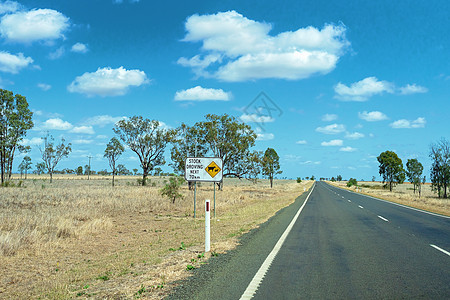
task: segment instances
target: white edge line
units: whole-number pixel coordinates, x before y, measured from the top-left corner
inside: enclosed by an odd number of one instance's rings
[[[360,205],[357,206],[362,209],[364,208],[364,207]]]
[[[431,244],[430,245],[430,246],[448,255],[449,256],[450,256],[450,252],[447,251],[435,245]]]
[[[251,299],[256,292],[265,275],[274,259],[281,248],[288,235],[292,229],[300,214],[307,202],[315,186],[315,182],[313,187],[302,205],[299,209],[294,217],[278,241],[261,266],[244,292],[240,298],[240,300],[246,300]]]
[[[389,220],[379,215],[378,214],[378,218],[379,218],[384,221],[387,222],[389,222]]]
[[[389,201],[377,198],[367,195],[361,194],[357,194],[359,195],[374,199],[375,200],[376,200],[388,203],[402,207],[420,212],[435,216],[445,218],[450,219],[450,217],[448,216],[443,215],[430,212],[423,210],[418,209],[404,205]],[[345,189],[339,188],[341,187],[331,186],[338,189],[344,190]],[[347,190],[345,190],[345,191],[356,194],[355,192]]]

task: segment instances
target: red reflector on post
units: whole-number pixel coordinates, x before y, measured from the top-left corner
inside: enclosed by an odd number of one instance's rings
[[[209,212],[210,210],[210,202],[208,202],[210,201],[206,202],[206,211]]]

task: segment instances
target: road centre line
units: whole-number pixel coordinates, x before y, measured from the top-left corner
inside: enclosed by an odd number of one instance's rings
[[[363,206],[359,205],[357,206],[361,209],[365,208]]]
[[[244,292],[240,298],[240,300],[247,300],[253,298],[253,297],[262,281],[270,266],[277,254],[281,248],[288,235],[292,229],[298,218],[301,212],[305,206],[315,186],[315,182],[313,187],[302,205],[299,209],[294,217],[276,244],[263,263],[257,272]]]
[[[431,244],[430,245],[430,246],[442,252],[443,253],[448,255],[449,256],[450,256],[450,252],[447,251],[435,245]]]
[[[351,202],[351,200],[348,200],[348,202]]]
[[[379,215],[378,214],[378,218],[379,218],[384,221],[387,222],[389,222],[389,220]]]

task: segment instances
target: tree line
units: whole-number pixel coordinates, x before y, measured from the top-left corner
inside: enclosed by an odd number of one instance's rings
[[[118,164],[118,160],[125,150],[125,145],[138,156],[142,170],[142,185],[145,185],[149,174],[162,173],[160,166],[166,165],[164,153],[167,147],[171,145],[170,154],[171,160],[170,165],[178,175],[183,174],[186,157],[203,157],[207,156],[218,157],[223,160],[223,176],[249,179],[256,182],[257,178],[263,175],[270,179],[271,188],[275,176],[281,173],[278,153],[272,148],[267,148],[264,152],[250,149],[255,145],[257,135],[251,127],[233,116],[225,114],[221,115],[207,114],[204,121],[197,122],[192,126],[183,123],[177,129],[169,129],[162,126],[160,122],[139,116],[134,116],[117,122],[112,130],[116,136],[109,141],[104,152],[104,156],[108,161],[113,176],[112,185],[114,185],[114,176],[118,174],[130,173],[123,164]],[[1,181],[2,185],[11,178],[14,157],[19,153],[25,153],[30,151],[30,146],[25,147],[21,144],[28,130],[34,126],[32,119],[33,114],[29,108],[26,98],[18,94],[14,95],[11,91],[0,89],[0,151]],[[63,137],[57,144],[48,132],[43,138],[44,144],[39,149],[41,154],[42,162],[36,163],[36,173],[40,174],[46,172],[50,175],[50,183],[54,173],[61,173],[56,168],[58,164],[63,158],[67,158],[72,150],[72,144],[66,142]],[[20,172],[26,175],[32,165],[30,156],[25,156],[19,167]],[[83,171],[81,166],[74,170],[64,169],[65,172],[79,174]],[[87,171],[91,174],[90,166],[84,166]],[[219,188],[223,187],[223,182],[219,182]],[[133,173],[137,174],[136,168]]]
[[[379,165],[379,173],[382,177],[384,182],[389,188],[391,192],[396,184],[402,184],[408,176],[408,181],[414,185],[414,193],[418,192],[421,196],[421,186],[426,182],[426,176],[422,176],[423,172],[423,165],[416,159],[408,159],[405,171],[402,161],[394,151],[384,151],[377,158]],[[430,180],[432,184],[432,190],[436,192],[439,198],[447,198],[448,196],[447,191],[450,184],[450,142],[443,137],[441,140],[430,145],[430,149],[429,156],[432,162],[430,170]]]

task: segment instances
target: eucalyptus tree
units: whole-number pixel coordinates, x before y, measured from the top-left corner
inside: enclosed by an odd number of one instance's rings
[[[420,191],[420,187],[422,179],[421,174],[422,176],[423,169],[423,165],[416,159],[408,159],[408,160],[406,164],[407,171],[406,169],[406,174],[408,177],[409,181],[413,184],[414,188],[414,193],[416,193],[416,189]]]
[[[1,184],[10,179],[11,175],[14,157],[17,151],[22,152],[26,152],[29,148],[22,145],[21,143],[26,135],[27,130],[31,129],[34,125],[32,121],[32,113],[28,106],[27,98],[18,94],[14,95],[11,91],[0,89],[0,157],[1,179]]]
[[[50,183],[52,183],[52,176],[54,172],[57,165],[63,158],[68,157],[71,151],[71,143],[66,143],[65,139],[61,138],[60,144],[55,145],[53,136],[47,134],[47,136],[43,138],[44,144],[44,148],[40,148],[41,156],[42,154],[42,159],[48,172],[50,176]]]
[[[29,156],[25,156],[19,166],[19,170],[25,174],[25,179],[27,179],[27,175],[29,169],[30,171],[32,165],[31,158]]]
[[[379,173],[383,179],[383,183],[389,183],[389,188],[391,192],[393,187],[397,183],[403,183],[405,179],[405,172],[403,168],[402,160],[398,157],[396,153],[392,151],[385,151],[380,154],[377,158],[379,165]]]
[[[148,174],[157,166],[163,165],[165,164],[164,153],[166,146],[172,141],[175,134],[174,130],[164,128],[159,121],[155,120],[144,119],[142,116],[134,116],[128,119],[124,119],[117,122],[113,130],[118,136],[131,150],[137,154],[143,171],[143,176],[142,185],[145,185]]]
[[[273,179],[275,175],[280,174],[283,172],[280,170],[279,157],[276,151],[272,148],[267,148],[264,154],[262,161],[262,166],[263,174],[267,176],[269,178],[271,189],[273,186]]]
[[[112,186],[114,186],[114,179],[116,171],[116,163],[118,159],[124,151],[125,149],[124,147],[116,137],[113,137],[107,145],[105,151],[104,157],[108,158],[109,164],[112,170],[112,176],[113,174],[112,181]],[[137,168],[136,170],[135,174],[137,172]]]
[[[447,198],[447,190],[450,184],[450,145],[449,141],[443,138],[438,142],[430,146],[430,153],[429,155],[432,160],[431,170],[430,171],[432,186],[433,190],[437,191],[439,197]]]

